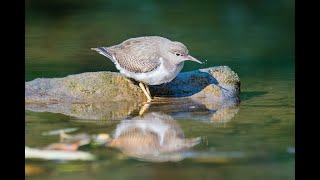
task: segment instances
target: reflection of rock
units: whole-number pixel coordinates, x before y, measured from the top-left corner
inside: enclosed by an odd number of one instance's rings
[[[159,99],[155,99],[152,103],[151,101],[149,108],[144,113],[151,112],[162,112],[170,115],[175,118],[184,118],[217,123],[230,121],[234,115],[238,113],[239,109],[239,103],[238,99],[235,99],[226,101],[222,101],[214,100],[210,101],[210,98],[200,99],[195,100],[190,98],[163,98]]]
[[[92,72],[72,75],[62,78],[39,78],[25,83],[25,98],[26,104],[37,104],[41,103],[45,104],[58,103],[82,103],[91,104],[99,102],[131,101],[136,102],[143,102],[147,99],[137,84],[119,73],[105,72]],[[175,79],[169,83],[158,86],[151,86],[150,89],[155,96],[184,97],[191,97],[196,99],[201,98],[210,98],[214,97],[222,99],[238,96],[240,91],[240,80],[236,73],[234,73],[228,66],[219,66],[193,71],[179,73]]]
[[[224,123],[229,121],[238,113],[239,109],[238,105],[236,104],[232,106],[228,106],[222,107],[215,112],[210,118],[210,122],[219,123]]]
[[[175,118],[185,118],[210,122],[227,122],[239,111],[238,101],[228,100],[221,101],[215,100],[210,101],[210,98],[194,99],[188,97],[186,98],[156,98],[148,104],[145,113],[152,112],[160,112],[168,114]],[[122,101],[124,102],[100,103],[89,104],[73,103],[44,104],[27,104],[25,109],[37,112],[46,112],[59,113],[74,117],[78,119],[93,120],[118,120],[129,116],[133,117],[138,115],[140,107],[134,102],[130,102]]]
[[[189,149],[196,145],[200,142],[200,138],[185,139],[183,131],[173,118],[169,116],[164,114],[154,113],[149,113],[141,117],[136,117],[132,119],[122,121],[117,127],[114,133],[114,139],[109,142],[108,145],[110,147],[116,148],[122,151],[126,155],[140,159],[140,160],[157,162],[170,161],[179,161],[183,159],[181,151]]]
[[[70,116],[80,119],[93,120],[108,120],[121,119],[131,114],[135,110],[139,109],[138,105],[134,102],[114,102],[110,103],[96,103],[92,104],[72,103],[68,103],[46,104],[29,104],[24,107],[28,110],[38,112],[46,112],[59,113]]]

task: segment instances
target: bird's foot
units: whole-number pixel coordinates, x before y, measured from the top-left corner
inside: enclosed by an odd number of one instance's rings
[[[141,82],[139,82],[139,85],[142,90],[146,96],[147,98],[147,102],[151,102],[152,99],[150,93],[148,86],[148,85],[145,84]],[[146,89],[145,87],[146,85]]]

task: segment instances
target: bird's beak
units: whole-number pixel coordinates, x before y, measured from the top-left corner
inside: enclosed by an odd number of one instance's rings
[[[193,61],[199,63],[200,64],[204,64],[204,63],[198,60],[192,56],[190,55],[188,55],[187,58],[187,60]]]

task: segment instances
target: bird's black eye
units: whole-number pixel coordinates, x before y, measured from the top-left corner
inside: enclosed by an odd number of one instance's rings
[[[181,54],[179,53],[174,54],[177,56],[181,56]]]

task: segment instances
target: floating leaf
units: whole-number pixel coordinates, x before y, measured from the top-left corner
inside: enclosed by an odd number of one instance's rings
[[[25,158],[33,158],[51,160],[93,160],[95,159],[94,155],[91,154],[86,152],[78,151],[73,151],[55,150],[43,150],[34,148],[26,147],[25,148]]]

